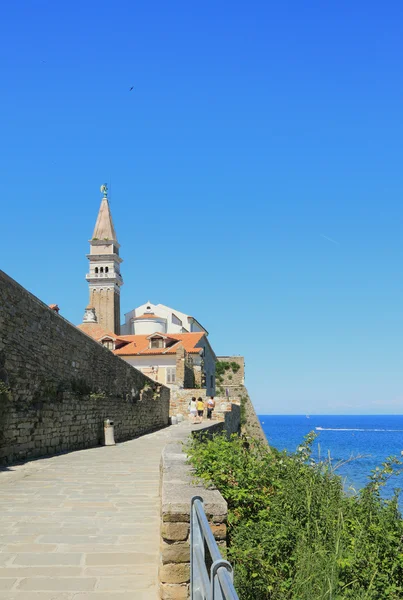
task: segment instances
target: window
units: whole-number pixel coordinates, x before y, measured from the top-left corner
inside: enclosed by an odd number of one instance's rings
[[[108,273],[109,269],[108,267],[105,267],[105,273]]]
[[[165,340],[162,338],[152,338],[150,341],[150,348],[164,348],[165,346]]]
[[[172,384],[176,382],[176,367],[167,367],[166,370],[166,383],[168,384]]]
[[[95,266],[95,273],[98,274],[98,270],[99,271],[97,266],[96,268]]]
[[[111,350],[113,350],[113,340],[109,339],[103,339],[102,341],[102,345],[107,348]]]
[[[100,273],[103,273],[103,267],[100,267]]]
[[[182,322],[176,315],[172,313],[172,323],[178,325],[178,326],[182,326]]]

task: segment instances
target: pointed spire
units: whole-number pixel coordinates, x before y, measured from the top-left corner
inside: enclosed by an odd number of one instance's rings
[[[114,227],[110,210],[107,194],[108,189],[106,184],[101,185],[101,191],[103,194],[101,204],[93,234],[92,239],[105,240],[113,240],[117,241],[116,233]]]

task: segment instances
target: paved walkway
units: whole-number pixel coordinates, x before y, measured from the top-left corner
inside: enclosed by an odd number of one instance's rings
[[[100,447],[29,462],[0,472],[0,600],[154,600],[158,597],[157,577],[159,545],[159,465],[162,448],[172,438],[186,438],[191,428],[186,422],[112,447]]]

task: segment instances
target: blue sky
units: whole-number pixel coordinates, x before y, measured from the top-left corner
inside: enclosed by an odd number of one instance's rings
[[[123,257],[122,313],[148,300],[167,304],[194,315],[206,326],[217,354],[244,354],[249,392],[259,413],[402,413],[403,404],[402,362],[403,262],[402,257],[403,9],[401,2],[202,2],[62,2],[14,0],[0,5],[1,110],[0,129],[2,253],[0,267],[46,303],[57,302],[65,318],[79,324],[87,303],[86,256],[101,197],[98,186],[106,180],[111,188],[111,206]]]

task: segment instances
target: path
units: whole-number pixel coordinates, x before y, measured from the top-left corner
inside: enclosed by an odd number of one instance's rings
[[[191,428],[187,423],[183,423],[112,447],[100,447],[29,462],[0,472],[0,600],[154,600],[158,598],[157,573],[159,554],[159,466],[162,448],[171,438],[186,438]]]

